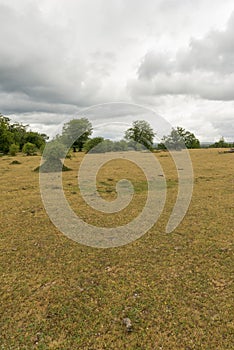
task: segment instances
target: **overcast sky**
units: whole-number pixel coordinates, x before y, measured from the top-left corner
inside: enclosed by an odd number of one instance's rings
[[[227,141],[234,141],[234,0],[48,0],[0,0],[0,40],[1,44],[0,57],[0,112],[14,120],[29,124],[34,129],[51,135],[60,123],[83,114],[83,109],[96,104],[123,101],[149,107],[154,110],[174,126],[182,126],[191,131],[202,141],[216,141],[223,135]],[[157,118],[150,114],[146,117],[136,108],[136,114],[129,106],[118,108],[118,114],[114,103],[105,115],[99,112],[90,119],[97,123],[112,121],[126,123],[139,119],[148,119],[157,132]],[[112,128],[107,126],[105,136],[114,136]]]

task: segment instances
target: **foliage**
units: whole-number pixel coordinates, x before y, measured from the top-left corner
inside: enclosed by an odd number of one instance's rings
[[[96,137],[88,140],[84,143],[84,147],[83,148],[86,153],[87,153],[93,149],[95,146],[97,149],[97,145],[103,142],[104,140],[104,138],[102,137]]]
[[[62,143],[55,140],[53,140],[46,144],[46,146],[43,153],[43,158],[47,160],[57,160],[65,158],[67,151],[66,153],[66,148]]]
[[[12,134],[9,129],[9,125],[10,119],[0,114],[0,152],[7,153],[8,153],[10,145],[14,142],[14,139]]]
[[[214,143],[215,144],[210,145],[209,148],[229,148],[234,147],[234,143],[227,143],[222,136],[219,141]]]
[[[84,149],[87,154],[88,152],[95,153],[103,153],[108,152],[127,151],[128,149],[128,143],[124,140],[116,141],[112,141],[108,139],[104,139],[103,137],[94,137],[96,138],[89,139],[84,145]]]
[[[127,144],[128,149],[132,150],[131,149],[138,151],[140,151],[145,150],[145,146],[144,145],[133,140],[130,140]]]
[[[78,148],[79,151],[82,151],[84,143],[88,140],[89,137],[92,133],[92,125],[90,121],[86,118],[82,118],[78,119],[74,119],[64,124],[61,138],[61,142],[63,142],[66,146],[71,147],[72,145],[74,152]]]
[[[11,156],[16,156],[16,155],[19,151],[19,145],[15,144],[11,144],[9,148],[9,152]]]
[[[163,143],[164,143],[166,148],[178,151],[183,150],[181,149],[185,148],[185,143],[182,136],[178,133],[180,132],[174,128],[173,127],[171,132],[168,136],[164,136],[163,139]],[[161,144],[160,145],[161,147]]]
[[[24,144],[22,151],[25,155],[30,156],[35,155],[37,151],[37,149],[36,145],[33,144],[29,142],[25,143],[27,144]]]
[[[128,129],[125,133],[125,139],[130,140],[132,140],[143,145],[148,149],[152,149],[153,145],[153,140],[155,136],[155,134],[153,130],[148,122],[143,120],[133,121],[132,127]]]
[[[183,128],[181,127],[177,127],[177,130],[178,132],[182,137],[184,141],[186,148],[191,149],[195,149],[200,148],[200,141],[196,138],[194,134],[189,131],[187,131]]]
[[[25,137],[25,141],[26,143],[29,142],[35,144],[38,149],[39,149],[45,145],[46,140],[48,140],[48,136],[45,134],[40,134],[37,132],[30,131],[26,133]]]
[[[171,149],[177,150],[178,151],[186,147],[186,148],[190,149],[195,148],[200,148],[200,143],[193,133],[190,132],[181,127],[172,128],[172,129],[171,133],[167,136],[163,136],[163,142],[158,145],[159,150],[160,149],[164,149],[163,143],[166,148]]]
[[[19,145],[19,149],[22,150],[24,144],[31,141],[28,140],[27,142],[25,136],[26,138],[27,130],[26,132],[27,125],[23,125],[19,123],[15,123],[11,124],[9,122],[9,131],[12,133],[13,137],[14,143]]]
[[[166,150],[167,149],[164,143],[160,143],[157,145],[157,149],[160,150]]]
[[[61,160],[65,158],[67,153],[67,149],[65,145],[58,141],[58,138],[47,143],[44,149],[43,155],[43,159],[46,161],[40,166],[38,167],[33,171],[48,172],[55,172],[66,171],[71,170],[63,164]]]
[[[28,125],[24,125],[19,123],[11,123],[9,118],[4,116],[0,114],[0,152],[8,153],[12,144],[18,145],[20,151],[22,150],[24,145],[28,142],[34,144],[38,148],[39,148],[46,143],[44,142],[48,139],[47,135],[38,133],[39,132],[27,131]]]
[[[117,141],[113,142],[113,151],[127,151],[128,149],[128,143],[124,140],[119,140],[121,141]]]

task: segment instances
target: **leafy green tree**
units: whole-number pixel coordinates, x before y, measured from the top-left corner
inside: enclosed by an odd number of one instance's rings
[[[37,149],[36,145],[33,144],[29,142],[28,142],[24,144],[22,151],[25,155],[30,156],[35,155],[37,151]]]
[[[148,122],[143,120],[133,121],[132,127],[128,129],[125,133],[125,139],[128,140],[132,140],[136,143],[144,145],[147,149],[152,149],[153,145],[153,140],[155,136],[155,134],[153,130]]]
[[[183,128],[181,127],[177,127],[177,131],[182,137],[184,141],[186,148],[191,149],[200,148],[200,141],[196,138],[194,134],[189,131],[187,131]]]
[[[9,148],[12,143],[14,142],[14,139],[12,134],[10,130],[10,119],[0,114],[0,152],[7,154],[9,152]]]
[[[45,143],[48,138],[48,136],[44,134],[41,134],[37,132],[29,131],[30,132],[26,132],[25,139],[26,144],[28,142],[35,144],[38,149],[40,149]]]
[[[9,148],[9,152],[11,156],[16,156],[16,155],[19,151],[19,145],[15,144],[11,144]]]
[[[159,144],[158,147],[159,149],[163,149],[163,145],[164,143],[165,147],[169,149],[180,150],[186,147],[186,148],[190,149],[195,148],[200,148],[200,143],[193,133],[190,132],[181,127],[176,127],[178,128],[172,128],[171,132],[168,136],[164,136],[163,139],[163,144]]]
[[[61,140],[64,144],[70,147],[72,143],[73,151],[75,152],[77,148],[81,152],[84,144],[92,133],[92,125],[90,121],[86,118],[81,118],[79,119],[74,119],[65,124],[64,124],[62,133]]]
[[[24,125],[20,123],[14,123],[9,125],[9,129],[12,134],[14,142],[14,143],[19,145],[20,150],[22,150],[23,146],[27,141],[26,140],[26,136],[27,132],[26,129],[28,126],[29,125]]]
[[[163,138],[163,142],[168,150],[169,149],[170,149],[178,151],[183,150],[181,149],[185,148],[185,144],[182,136],[178,131],[178,130],[174,128],[173,127],[171,132],[168,136],[164,136]]]
[[[11,144],[19,145],[19,150],[23,149],[24,144],[29,143],[35,144],[38,149],[45,143],[48,138],[47,135],[36,132],[26,130],[29,125],[24,125],[20,123],[10,123],[10,119],[0,114],[0,152],[7,153],[9,152]]]

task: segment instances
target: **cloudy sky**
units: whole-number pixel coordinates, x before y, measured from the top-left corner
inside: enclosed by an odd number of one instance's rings
[[[234,4],[232,0],[76,0],[0,0],[0,20],[1,24],[0,37],[1,44],[0,57],[0,112],[14,120],[29,124],[32,128],[52,135],[60,123],[84,114],[82,110],[93,105],[111,102],[127,102],[151,108],[174,126],[182,126],[191,131],[202,141],[214,141],[224,136],[226,140],[234,141],[233,123],[234,118]],[[96,123],[107,123],[112,121],[126,123],[136,119],[145,119],[136,107],[135,115],[131,105],[121,105],[117,112],[114,104],[102,113],[98,110],[90,119]],[[157,131],[157,118],[150,114],[146,118]],[[113,128],[106,126],[106,136],[111,135]]]

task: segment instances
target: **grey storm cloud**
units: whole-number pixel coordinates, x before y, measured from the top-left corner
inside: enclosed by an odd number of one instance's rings
[[[138,69],[138,78],[129,84],[132,95],[194,95],[209,100],[220,100],[227,101],[234,100],[234,12],[227,24],[227,29],[222,31],[214,30],[211,31],[201,39],[191,39],[189,47],[185,49],[178,50],[174,57],[166,53],[148,52],[143,58]]]
[[[100,90],[102,77],[108,76],[108,71],[112,68],[111,63],[114,59],[114,55],[110,52],[105,53],[94,53],[95,57],[95,61],[91,54],[89,61],[82,56],[82,50],[76,45],[74,45],[74,35],[76,34],[69,31],[64,31],[62,27],[57,25],[53,25],[48,21],[46,21],[43,15],[39,10],[37,6],[31,6],[25,11],[20,11],[4,4],[0,4],[0,18],[1,24],[0,39],[1,43],[0,62],[0,99],[3,112],[21,111],[21,105],[25,105],[25,112],[30,108],[34,111],[41,110],[49,113],[53,107],[64,104],[77,106],[85,106],[97,102],[96,98]],[[13,103],[4,107],[4,96],[10,95]]]
[[[88,106],[111,102],[125,102],[142,103],[161,113],[179,125],[186,125],[203,138],[207,138],[206,129],[210,131],[212,138],[227,135],[231,138],[229,129],[232,121],[229,117],[234,107],[230,103],[234,98],[234,15],[226,22],[234,8],[233,0],[199,0],[195,1],[161,0],[94,0],[10,0],[0,0],[0,19],[1,23],[0,38],[1,43],[0,58],[0,112],[15,120],[29,124],[39,130],[53,134],[53,127],[58,126],[68,118],[79,117]],[[157,126],[153,116],[129,105],[121,106],[117,109],[111,105],[84,111],[86,116],[94,123],[113,121],[128,122],[133,120],[146,118]],[[217,100],[220,108],[215,110]],[[204,111],[200,110],[201,101]],[[200,121],[201,111],[204,116]]]

